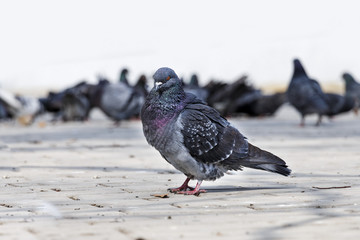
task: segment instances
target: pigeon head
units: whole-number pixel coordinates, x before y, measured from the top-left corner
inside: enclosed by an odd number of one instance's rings
[[[348,73],[344,73],[342,76],[346,83],[350,83],[355,82],[355,81],[352,75]]]
[[[181,83],[181,81],[176,74],[171,68],[164,67],[159,69],[158,69],[153,76],[153,77],[155,81],[155,89],[158,90],[162,91],[167,89],[173,86],[174,85]]]
[[[124,75],[128,74],[128,69],[127,68],[123,68],[121,72],[121,74],[125,74]]]
[[[294,70],[294,75],[292,76],[300,76],[304,75],[307,76],[307,75],[299,59],[295,59],[293,60]]]

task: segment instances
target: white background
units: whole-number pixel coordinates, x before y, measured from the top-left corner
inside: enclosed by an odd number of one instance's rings
[[[125,1],[107,0],[95,1],[63,0],[59,1],[37,0],[18,0],[0,1],[0,86],[8,89],[37,88],[59,88],[71,85],[83,79],[95,83],[97,74],[101,74],[116,82],[121,67],[129,67],[131,83],[135,81],[142,72],[150,77],[156,69],[163,66],[172,67],[178,74],[186,79],[194,72],[198,73],[202,84],[213,78],[231,81],[244,73],[248,74],[256,85],[282,84],[287,85],[292,73],[292,59],[297,56],[302,60],[309,75],[323,83],[329,82],[342,83],[341,77],[342,71],[349,71],[360,79],[360,25],[360,3],[355,0],[311,0],[293,1],[289,0],[205,1],[188,0],[176,1],[165,0],[145,1],[135,0]]]

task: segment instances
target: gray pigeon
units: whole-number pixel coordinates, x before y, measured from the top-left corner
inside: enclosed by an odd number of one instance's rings
[[[0,89],[0,102],[4,105],[6,109],[8,114],[13,117],[19,122],[24,125],[28,125],[32,124],[35,119],[39,114],[43,113],[43,105],[38,99],[33,97],[16,95],[6,90]]]
[[[287,90],[288,101],[290,102],[301,115],[302,119],[300,125],[304,127],[305,121],[305,117],[306,115],[315,113],[319,115],[318,120],[316,124],[318,126],[321,122],[322,116],[326,114],[329,110],[329,106],[326,102],[325,96],[318,82],[308,77],[301,63],[298,59],[293,60],[294,68],[294,72],[290,83]]]
[[[352,110],[355,106],[355,99],[347,95],[343,96],[335,93],[325,93],[326,101],[329,106],[329,110],[326,114],[327,116],[331,118],[335,116]]]
[[[285,176],[289,175],[291,171],[283,160],[273,154],[250,144],[245,137],[214,109],[192,94],[184,92],[181,81],[173,70],[169,68],[160,68],[154,75],[155,85],[148,95],[142,108],[141,113],[144,134],[149,144],[155,147],[165,159],[177,169],[184,173],[187,178],[180,188],[168,189],[174,193],[196,195],[206,191],[199,188],[203,180],[215,180],[221,177],[229,170],[240,170],[244,167],[259,169],[280,174]],[[195,188],[188,187],[188,182],[192,179],[198,180]]]
[[[141,107],[144,102],[144,97],[136,91],[133,87],[129,86],[122,82],[117,83],[113,84],[110,83],[100,84],[101,92],[100,100],[98,105],[101,110],[109,117],[113,119],[117,123],[123,120],[127,120],[139,114],[141,109]]]
[[[90,102],[88,98],[81,92],[81,88],[73,88],[66,90],[63,97],[62,98],[62,117],[63,121],[83,121],[87,120],[91,109]]]
[[[355,107],[356,109],[360,107],[360,83],[359,83],[354,79],[352,75],[348,73],[344,73],[343,76],[344,81],[345,79],[345,87],[346,95],[349,96],[355,100]]]

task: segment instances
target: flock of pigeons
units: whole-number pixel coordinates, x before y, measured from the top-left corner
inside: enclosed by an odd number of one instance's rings
[[[294,72],[290,83],[287,90],[288,100],[292,106],[294,106],[301,116],[301,126],[305,125],[305,116],[309,114],[318,114],[318,120],[316,125],[320,124],[323,116],[332,117],[339,114],[353,110],[357,113],[360,101],[360,84],[354,80],[354,78],[348,73],[343,73],[343,78],[345,81],[345,87],[346,91],[344,96],[333,93],[324,93],[321,88],[320,84],[315,80],[308,77],[299,59],[293,60],[294,66]]]
[[[218,111],[223,116],[247,115],[252,117],[273,115],[284,103],[288,102],[298,110],[301,115],[301,125],[304,125],[305,116],[309,114],[318,114],[319,118],[316,125],[319,125],[323,116],[332,116],[352,110],[357,111],[360,105],[360,85],[348,72],[343,75],[346,91],[344,95],[332,93],[324,93],[317,81],[308,77],[300,61],[295,58],[294,63],[294,72],[287,91],[270,95],[264,94],[249,83],[247,76],[243,76],[231,83],[221,81],[211,80],[206,86],[200,86],[196,75],[194,74],[188,83],[181,81],[185,92],[192,93]],[[140,111],[149,92],[146,76],[142,75],[134,86],[128,83],[128,69],[123,69],[120,74],[119,81],[114,83],[100,76],[97,84],[91,84],[84,81],[58,92],[49,92],[47,97],[35,98],[17,95],[0,88],[0,120],[7,120],[16,119],[25,124],[31,124],[37,116],[46,113],[52,113],[53,120],[72,121],[83,121],[87,120],[92,109],[99,108],[104,114],[117,123],[121,121],[139,117]]]

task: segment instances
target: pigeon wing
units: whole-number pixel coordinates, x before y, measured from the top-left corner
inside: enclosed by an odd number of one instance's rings
[[[238,158],[246,157],[248,153],[248,147],[247,142],[244,137],[223,118],[220,115],[217,111],[208,106],[201,104],[189,104],[180,115],[180,119],[182,124],[182,132],[184,144],[191,156],[199,162],[208,163],[214,163],[221,162],[229,158],[230,156]]]

